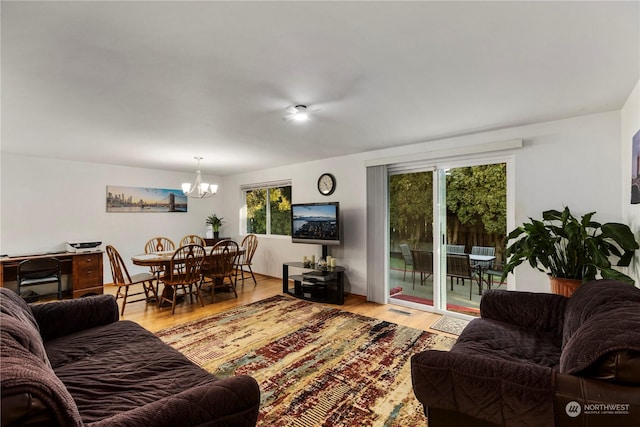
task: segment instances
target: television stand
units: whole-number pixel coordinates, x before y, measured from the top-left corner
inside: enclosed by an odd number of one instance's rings
[[[323,269],[316,264],[310,266],[306,266],[301,262],[285,262],[283,265],[283,292],[298,298],[310,301],[341,305],[344,304],[344,274],[345,268],[340,266],[330,267]],[[304,274],[293,275],[289,276],[289,266],[306,270]],[[290,287],[290,281],[293,281],[293,287]]]

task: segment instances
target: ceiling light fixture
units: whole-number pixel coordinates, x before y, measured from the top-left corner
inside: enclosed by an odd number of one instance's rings
[[[193,158],[197,160],[197,166],[196,177],[195,181],[193,185],[189,183],[183,183],[181,187],[184,194],[189,197],[196,198],[206,198],[215,195],[217,191],[218,185],[214,184],[203,183],[202,181],[200,167],[200,161],[204,158],[197,156]]]
[[[287,107],[285,119],[290,119],[296,121],[305,121],[309,119],[309,112],[306,105],[296,105]]]

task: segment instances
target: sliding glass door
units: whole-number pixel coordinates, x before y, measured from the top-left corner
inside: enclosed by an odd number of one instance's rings
[[[390,302],[400,305],[461,313],[474,316],[479,314],[479,306],[483,291],[491,287],[502,286],[499,275],[504,249],[504,239],[507,227],[507,162],[483,163],[468,165],[411,166],[408,170],[405,165],[389,166],[389,230],[388,289]]]
[[[434,277],[433,273],[434,259],[433,253],[434,229],[433,225],[434,215],[434,199],[433,195],[434,185],[434,172],[429,170],[404,173],[397,173],[389,175],[389,213],[390,239],[389,246],[391,250],[389,261],[389,296],[396,302],[403,301],[424,305],[433,306],[434,290],[433,284]]]

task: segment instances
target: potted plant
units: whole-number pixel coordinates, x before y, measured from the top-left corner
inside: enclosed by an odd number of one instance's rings
[[[628,267],[634,258],[634,253],[639,247],[632,232],[628,226],[620,223],[609,223],[601,224],[592,220],[595,212],[587,213],[579,220],[572,215],[567,206],[563,211],[550,210],[543,212],[542,221],[533,219],[512,231],[506,238],[507,242],[514,241],[506,247],[505,255],[508,261],[503,270],[502,280],[519,265],[526,261],[533,267],[550,275],[552,292],[568,296],[581,284],[596,278],[597,273],[605,279],[613,279],[632,284],[635,280],[612,267],[611,260],[619,259],[616,266]]]
[[[208,216],[206,220],[206,224],[211,225],[214,234],[214,238],[219,238],[219,234],[220,226],[225,223],[224,222],[222,216],[220,219],[214,212],[212,215]]]

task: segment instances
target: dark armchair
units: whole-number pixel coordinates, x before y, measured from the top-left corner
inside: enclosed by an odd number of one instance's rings
[[[497,426],[530,427],[569,426],[640,426],[640,289],[623,283],[607,280],[597,280],[581,286],[570,299],[561,295],[497,290],[487,291],[481,302],[481,318],[475,319],[467,326],[449,352],[430,350],[412,356],[412,378],[415,395],[424,406],[429,418],[429,427],[450,426]]]

